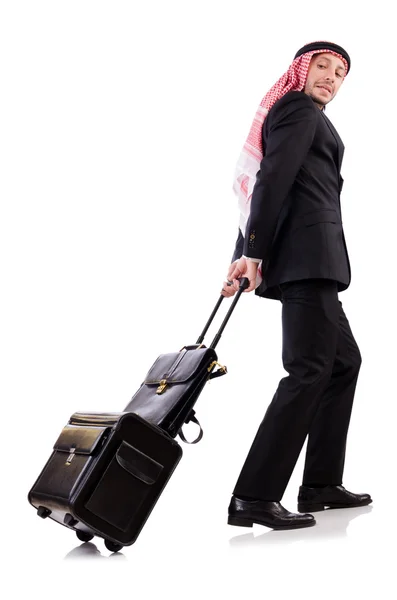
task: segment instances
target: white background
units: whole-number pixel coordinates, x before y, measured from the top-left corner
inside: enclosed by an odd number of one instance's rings
[[[396,63],[391,3],[328,2],[174,1],[2,0],[0,17],[1,219],[1,498],[3,569],[2,586],[10,585],[6,597],[55,598],[120,595],[131,597],[280,597],[346,597],[352,593],[391,598],[396,593],[392,573],[395,533],[395,393],[394,378],[396,342],[395,292],[395,125]],[[281,362],[281,303],[244,294],[218,347],[219,360],[228,366],[229,376],[209,383],[196,408],[206,434],[199,446],[183,447],[184,457],[136,544],[113,556],[100,541],[84,550],[70,531],[37,517],[26,497],[70,415],[77,410],[122,411],[157,355],[194,343],[216,301],[233,252],[238,220],[236,199],[231,189],[234,167],[261,98],[289,66],[296,51],[307,42],[326,39],[344,46],[352,57],[352,69],[327,113],[344,141],[342,215],[352,270],[352,286],[340,296],[363,358],[349,435],[344,484],[354,492],[369,491],[374,499],[373,507],[318,514],[318,526],[303,531],[275,532],[256,526],[253,531],[226,526],[227,508],[235,482],[254,435],[284,371]],[[301,455],[282,502],[294,511],[303,462]],[[100,569],[90,558],[111,558]]]

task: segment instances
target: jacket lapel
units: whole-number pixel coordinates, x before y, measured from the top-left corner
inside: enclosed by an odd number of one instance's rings
[[[337,163],[338,173],[340,173],[343,153],[344,148],[343,143],[340,137],[335,128],[331,122],[323,112],[321,111],[322,116],[325,122],[333,136],[336,142],[337,146]]]

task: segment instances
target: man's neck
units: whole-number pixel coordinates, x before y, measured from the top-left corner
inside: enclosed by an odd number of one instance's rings
[[[317,102],[313,96],[308,92],[303,92],[307,94],[311,97],[311,98],[313,102],[319,109],[319,110],[323,111],[325,106],[324,104]]]

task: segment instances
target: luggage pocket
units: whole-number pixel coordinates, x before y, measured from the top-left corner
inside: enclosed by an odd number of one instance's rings
[[[58,502],[68,502],[70,497],[74,494],[84,480],[85,476],[107,435],[107,427],[85,426],[77,426],[66,424],[53,447],[53,452],[38,479],[29,494],[30,501],[36,506],[37,502],[36,495],[43,496],[54,499]]]
[[[86,508],[95,515],[122,531],[126,531],[148,497],[154,492],[155,484],[163,469],[163,465],[154,460],[131,445],[123,441],[104,472],[93,492],[86,503]]]

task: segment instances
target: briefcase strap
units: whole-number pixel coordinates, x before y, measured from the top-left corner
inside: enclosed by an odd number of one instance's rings
[[[198,420],[194,415],[194,411],[192,410],[191,416],[188,418],[187,422],[193,422],[198,425],[200,430],[198,435],[196,439],[192,441],[188,441],[185,437],[181,428],[178,433],[179,437],[186,443],[191,444],[195,444],[199,442],[202,439],[203,435],[203,431],[201,426]]]
[[[219,365],[219,363],[215,363],[218,364],[220,368],[219,368],[215,371],[211,372],[208,378],[209,380],[225,375],[227,372],[227,367],[225,366]]]

